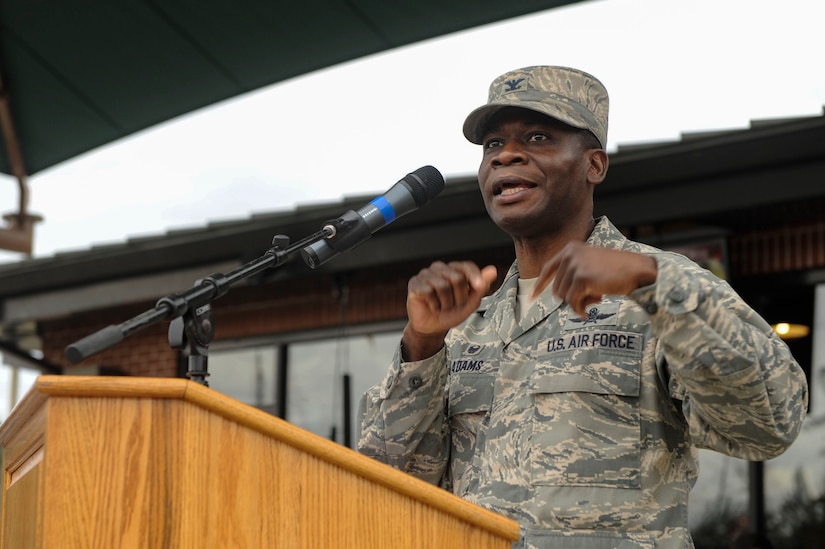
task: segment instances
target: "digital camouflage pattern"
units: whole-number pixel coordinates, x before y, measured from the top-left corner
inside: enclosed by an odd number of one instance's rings
[[[496,78],[489,87],[488,103],[470,113],[463,126],[464,136],[473,143],[481,144],[486,123],[493,114],[504,107],[520,107],[540,112],[574,127],[588,130],[595,135],[602,147],[606,147],[607,139],[609,100],[607,90],[597,78],[585,72],[573,68],[553,66],[531,66],[511,71]]]
[[[443,349],[435,356],[421,362],[401,363],[399,349],[384,381],[367,392],[361,402],[361,452],[449,490],[466,499],[520,522],[523,537],[514,547],[535,548],[692,548],[687,522],[688,494],[699,472],[695,448],[709,448],[746,460],[764,460],[781,454],[797,437],[807,405],[807,386],[803,372],[768,324],[746,305],[728,284],[684,257],[627,240],[606,218],[600,219],[587,243],[651,255],[658,261],[657,283],[637,290],[629,297],[607,296],[582,318],[546,290],[520,323],[516,314],[518,268],[513,265],[500,289],[483,300],[477,312],[449,333]]]

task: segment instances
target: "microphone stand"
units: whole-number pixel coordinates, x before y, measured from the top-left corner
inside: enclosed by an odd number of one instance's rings
[[[225,294],[232,284],[268,268],[283,265],[291,253],[323,239],[335,236],[337,221],[330,221],[318,232],[290,246],[288,236],[280,235],[273,236],[271,248],[263,255],[226,274],[216,273],[196,281],[194,287],[182,293],[174,293],[160,299],[154,307],[118,325],[111,325],[98,331],[67,346],[65,355],[74,364],[86,358],[113,346],[132,334],[164,319],[172,319],[168,333],[170,347],[179,349],[189,348],[187,378],[207,386],[207,374],[208,346],[215,335],[215,327],[212,320],[211,301]]]

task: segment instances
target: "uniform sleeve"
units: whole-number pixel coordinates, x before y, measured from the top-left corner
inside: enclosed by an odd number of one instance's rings
[[[358,448],[361,453],[436,485],[441,483],[449,456],[449,428],[445,416],[446,397],[445,388],[447,373],[445,348],[431,358],[416,362],[402,362],[400,346],[395,353],[392,364],[383,382],[371,388],[362,396],[359,406],[358,421],[361,431]]]
[[[804,373],[785,344],[765,321],[742,300],[728,284],[696,265],[666,254],[656,256],[659,273],[655,284],[635,291],[632,296],[650,314],[657,343],[657,361],[665,375],[671,397],[680,400],[694,446],[715,450],[731,456],[751,460],[769,459],[783,453],[797,437],[807,408],[808,390]]]

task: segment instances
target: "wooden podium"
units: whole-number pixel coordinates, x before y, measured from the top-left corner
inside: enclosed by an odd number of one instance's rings
[[[3,468],[1,544],[4,549],[55,548],[111,549],[138,548],[407,548],[509,548],[518,537],[517,523],[465,501],[449,493],[188,380],[116,377],[41,376],[0,428]]]

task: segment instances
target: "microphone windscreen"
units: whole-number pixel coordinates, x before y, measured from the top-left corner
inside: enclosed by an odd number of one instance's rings
[[[404,180],[408,185],[416,205],[420,207],[427,203],[444,189],[445,185],[445,181],[441,173],[434,166],[424,166],[407,175]]]

